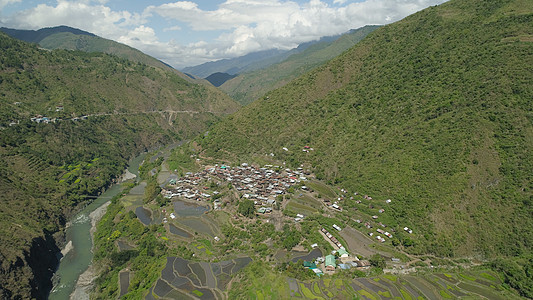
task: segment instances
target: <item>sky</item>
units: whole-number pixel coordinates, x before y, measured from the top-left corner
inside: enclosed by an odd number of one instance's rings
[[[321,37],[341,34],[366,25],[380,25],[394,22],[424,8],[442,3],[447,0],[201,0],[188,1],[152,0],[0,0],[0,26],[18,29],[37,29],[62,25],[78,28],[108,39],[127,44],[167,63],[178,69],[220,59],[237,57],[253,52],[275,48],[280,49],[292,49],[301,43],[319,39]]]

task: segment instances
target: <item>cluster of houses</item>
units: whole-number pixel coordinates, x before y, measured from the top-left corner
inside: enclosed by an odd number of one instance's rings
[[[305,145],[302,149],[303,152],[309,153],[310,151],[314,151],[314,148],[310,148],[312,147]],[[290,150],[286,147],[282,147],[282,151],[283,150],[287,152]],[[272,154],[271,152],[271,156],[275,156]]]
[[[199,201],[208,199],[212,196],[207,193],[208,187],[202,187],[203,183],[213,180],[216,182],[226,182],[231,183],[236,190],[243,193],[243,198],[253,200],[256,206],[261,206],[257,211],[261,213],[268,213],[272,211],[271,206],[276,205],[276,196],[285,194],[287,189],[303,180],[307,180],[303,170],[297,170],[285,169],[280,172],[276,171],[280,166],[265,165],[264,167],[258,168],[244,163],[237,167],[233,167],[224,165],[209,167],[200,172],[194,173],[189,172],[183,177],[172,182],[162,191],[166,198],[170,198],[177,196]],[[213,194],[219,193],[215,191]]]
[[[343,199],[341,199],[339,198],[338,200],[332,203],[329,199],[325,198],[323,198],[323,201],[325,205],[329,208],[331,208],[338,211],[342,211],[342,207],[339,205],[339,201]]]
[[[343,247],[341,243],[330,233],[325,228],[321,228],[321,232],[335,245],[339,248],[337,249],[342,249]]]
[[[31,122],[42,123],[43,123],[47,124],[51,122],[55,123],[58,120],[55,118],[51,119],[45,116],[39,115],[36,116],[31,118]]]
[[[163,194],[165,198],[171,199],[173,197],[182,197],[190,200],[194,200],[199,201],[203,199],[207,199],[212,196],[204,191],[210,189],[207,187],[200,187],[200,183],[204,181],[209,179],[206,171],[196,173],[188,172],[184,177],[177,179],[170,179],[167,186],[163,188],[161,193]]]
[[[39,115],[36,116],[31,118],[30,119],[31,122],[48,124],[49,123],[55,123],[63,120],[59,118],[50,118],[45,116]],[[85,116],[76,117],[69,119],[73,121],[85,120],[89,117],[87,115],[83,115]]]
[[[356,257],[350,256],[348,252],[344,248],[340,248],[340,249],[333,251],[332,254],[327,255],[324,257],[319,257],[313,262],[304,261],[303,264],[304,267],[312,270],[319,276],[323,275],[324,272],[330,274],[335,272],[338,268],[342,270],[347,270],[352,268],[356,268],[360,270],[364,270],[370,268],[370,262],[366,260],[360,260]],[[323,269],[319,268],[323,262]]]
[[[388,237],[388,238],[392,238],[392,234],[383,230],[379,228],[376,231],[379,233],[384,235]],[[376,238],[379,242],[383,242],[382,243],[386,241],[385,238],[384,238],[379,235],[377,235]],[[373,236],[373,233],[371,232],[370,231],[369,236]]]

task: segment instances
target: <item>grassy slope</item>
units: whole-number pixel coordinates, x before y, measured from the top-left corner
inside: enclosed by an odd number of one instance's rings
[[[269,91],[282,86],[293,79],[337,56],[347,49],[351,47],[362,39],[379,26],[366,26],[342,36],[334,42],[323,42],[315,44],[302,52],[292,55],[282,62],[259,70],[245,73],[224,83],[220,88],[225,91],[238,102],[245,105],[260,97]]]
[[[0,193],[2,197],[0,204],[0,258],[1,264],[0,297],[10,298],[20,297],[44,297],[47,277],[41,276],[42,283],[34,279],[39,275],[30,261],[40,260],[33,254],[46,253],[46,249],[31,250],[39,238],[61,229],[69,212],[88,195],[95,195],[116,176],[120,175],[129,158],[133,155],[156,145],[192,136],[203,131],[221,116],[236,110],[238,105],[222,93],[201,85],[191,83],[168,71],[139,64],[105,54],[76,52],[63,50],[47,51],[0,34],[0,128]],[[56,124],[36,124],[28,120],[37,114],[64,119]],[[87,120],[72,122],[69,118],[90,114]],[[182,111],[195,111],[199,113],[156,113],[163,110]],[[54,111],[57,105],[64,105],[64,112]],[[98,113],[111,114],[102,116],[91,116]],[[19,124],[9,126],[12,121]]]
[[[533,135],[531,103],[533,74],[532,9],[523,1],[452,1],[437,7],[429,8],[394,24],[378,29],[357,45],[327,64],[268,94],[217,125],[202,142],[208,155],[227,156],[228,151],[241,158],[252,153],[266,154],[272,152],[292,165],[307,161],[312,163],[318,176],[350,190],[372,195],[376,199],[393,198],[390,210],[397,220],[396,228],[414,227],[418,243],[405,249],[412,253],[432,253],[445,256],[479,254],[489,256],[531,253],[533,237],[532,201]],[[317,150],[308,154],[300,151],[305,144]],[[290,152],[283,152],[281,147],[288,147]]]

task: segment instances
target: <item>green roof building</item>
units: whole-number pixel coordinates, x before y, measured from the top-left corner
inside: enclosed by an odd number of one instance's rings
[[[312,269],[316,269],[317,267],[315,263],[307,261],[304,261],[303,264],[304,267]]]
[[[338,251],[337,249],[338,256],[341,257],[348,257],[349,255],[347,251],[345,249],[341,248]]]
[[[336,266],[336,263],[335,256],[334,256],[330,254],[325,257],[325,264],[326,270],[335,270]]]

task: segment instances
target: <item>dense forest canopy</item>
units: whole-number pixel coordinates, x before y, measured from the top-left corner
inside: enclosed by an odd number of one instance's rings
[[[293,167],[305,162],[310,163],[319,178],[352,191],[392,199],[390,224],[417,228],[416,240],[404,244],[406,251],[417,254],[430,253],[440,256],[517,256],[531,254],[533,235],[532,200],[533,134],[531,105],[533,72],[532,11],[525,1],[451,1],[437,7],[432,7],[375,31],[360,43],[327,64],[266,95],[215,126],[208,136],[199,139],[207,156],[228,157],[228,151],[237,160],[252,156],[272,153]],[[307,153],[300,150],[306,145],[314,147],[315,151]]]

